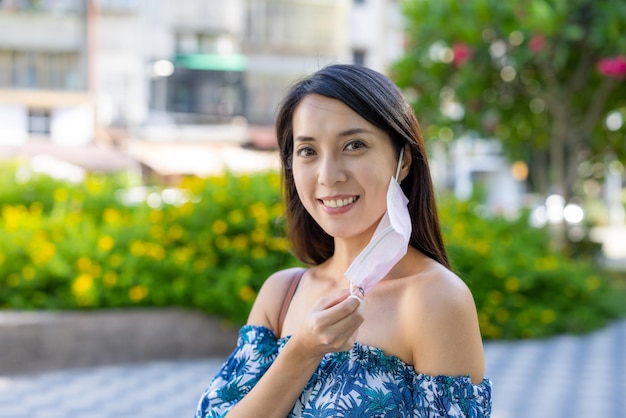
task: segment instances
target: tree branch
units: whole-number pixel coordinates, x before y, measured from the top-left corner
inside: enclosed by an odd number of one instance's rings
[[[593,67],[595,57],[588,44],[585,41],[582,45],[582,50],[576,53],[580,57],[581,57],[577,67],[567,83],[566,94],[569,100],[571,96],[580,90],[588,81],[589,72]]]
[[[607,77],[595,91],[590,102],[589,106],[579,127],[580,137],[581,139],[591,134],[594,127],[600,118],[604,110],[607,101],[610,95],[618,84],[617,79]]]

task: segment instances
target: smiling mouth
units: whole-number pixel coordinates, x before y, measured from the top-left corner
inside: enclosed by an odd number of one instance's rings
[[[338,208],[346,206],[351,204],[358,200],[359,196],[355,196],[343,199],[338,199],[320,200],[324,205],[325,206],[332,208]]]

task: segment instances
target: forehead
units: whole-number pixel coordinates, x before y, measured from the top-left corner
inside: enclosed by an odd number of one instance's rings
[[[378,133],[382,131],[362,117],[341,101],[316,94],[309,94],[303,98],[294,110],[293,121],[294,136],[312,131],[352,128],[360,127],[367,128]]]

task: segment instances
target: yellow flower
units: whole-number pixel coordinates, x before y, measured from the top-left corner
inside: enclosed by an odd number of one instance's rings
[[[256,219],[257,223],[263,225],[269,223],[269,214],[264,204],[260,202],[256,202],[249,207],[250,212],[252,216]]]
[[[245,235],[239,235],[235,236],[232,242],[233,247],[237,250],[241,250],[245,249],[248,243],[248,241]]]
[[[214,176],[209,179],[211,183],[221,188],[227,185],[227,178],[224,176]]]
[[[104,181],[101,179],[94,177],[89,176],[85,181],[86,186],[88,190],[91,194],[97,194],[103,189]]]
[[[285,205],[281,202],[274,204],[271,209],[271,213],[272,217],[277,218],[278,218],[284,215],[285,211]]]
[[[278,238],[273,238],[270,242],[270,247],[274,250],[285,251],[289,251],[290,247],[290,242],[287,238],[283,237],[276,237]]]
[[[94,277],[98,277],[102,274],[102,270],[101,266],[95,263],[93,263],[89,271],[90,274]]]
[[[149,218],[150,222],[154,223],[158,223],[162,221],[163,219],[163,212],[159,210],[152,210],[149,214]]]
[[[215,244],[217,248],[221,249],[225,249],[228,247],[229,243],[229,239],[223,236],[218,236],[215,241]]]
[[[254,243],[260,244],[264,242],[267,237],[266,233],[264,230],[260,229],[256,228],[258,229],[253,230],[251,234],[251,238]]]
[[[508,321],[510,317],[510,312],[503,308],[496,310],[496,321],[500,323],[504,323]]]
[[[158,240],[162,238],[164,233],[164,229],[162,225],[152,225],[150,228],[149,232],[150,236],[151,237],[156,240]]]
[[[251,204],[249,208],[251,215],[256,218],[261,217],[266,217],[267,215],[267,210],[265,206],[262,202],[256,202],[252,204]]]
[[[452,229],[452,234],[454,238],[459,239],[463,238],[463,237],[465,233],[465,226],[463,223],[457,222],[453,224]]]
[[[143,256],[144,255],[146,251],[145,246],[141,241],[135,240],[131,242],[130,246],[130,250],[133,255],[137,257]]]
[[[520,280],[515,277],[511,277],[507,279],[505,283],[505,287],[508,292],[513,293],[517,292],[520,288]]]
[[[245,286],[240,289],[239,294],[240,299],[246,302],[250,301],[251,300],[255,297],[255,291],[249,286]]]
[[[85,274],[80,274],[74,281],[72,285],[72,293],[77,297],[83,296],[91,290],[93,286],[93,279],[91,275]]]
[[[69,194],[67,189],[63,188],[56,188],[53,193],[53,197],[56,202],[63,202],[67,201]]]
[[[97,246],[99,250],[103,252],[106,252],[110,251],[113,247],[115,243],[112,237],[108,235],[103,235],[98,239]]]
[[[111,254],[108,259],[108,263],[110,267],[114,268],[118,267],[122,264],[123,260],[122,256],[120,254],[114,253],[116,254]]]
[[[22,277],[26,280],[33,280],[36,274],[36,271],[32,266],[28,265],[22,268]]]
[[[250,177],[246,175],[240,175],[238,178],[238,185],[240,189],[244,191],[248,189],[250,185],[251,181]]]
[[[280,187],[281,183],[281,178],[279,174],[277,173],[271,173],[268,177],[268,182],[269,186],[276,189]]]
[[[133,287],[129,290],[129,296],[132,302],[138,302],[142,300],[146,297],[148,293],[148,289],[144,286],[142,285],[138,285]]]
[[[195,205],[191,201],[187,201],[179,207],[179,209],[180,215],[184,216],[188,216],[192,214],[194,210]]]
[[[56,251],[56,247],[52,243],[45,241],[47,242],[38,243],[37,248],[32,252],[31,257],[34,264],[39,266],[44,264],[50,260],[55,255]]]
[[[184,234],[184,230],[180,225],[176,224],[170,227],[167,233],[168,238],[171,240],[176,240],[180,239],[183,235]]]
[[[160,261],[164,259],[166,254],[165,250],[161,245],[155,244],[153,244],[149,243],[151,244],[146,244],[146,255],[147,255],[158,261]]]
[[[214,192],[213,197],[213,201],[217,204],[223,204],[227,202],[229,197],[228,193],[224,190],[218,190]]]
[[[81,220],[80,215],[76,212],[71,212],[66,215],[64,221],[65,221],[65,225],[70,227],[74,227],[78,226]]]
[[[262,259],[267,257],[267,252],[265,248],[260,246],[254,246],[251,253],[252,257],[256,259]]]
[[[539,270],[548,271],[555,270],[558,266],[558,261],[556,257],[552,256],[546,256],[548,257],[543,257],[536,260],[535,263],[535,267]]]
[[[2,216],[0,219],[4,220],[5,225],[5,229],[9,232],[13,232],[17,231],[20,227],[21,223],[21,219],[24,214],[24,209],[20,206],[4,206],[2,209]]]
[[[208,263],[206,259],[195,259],[193,263],[193,270],[198,273],[200,273],[204,272],[207,268],[209,263]]]
[[[541,312],[540,317],[540,319],[543,324],[548,324],[553,323],[556,319],[556,314],[554,310],[549,309],[545,309]]]
[[[83,256],[79,258],[76,262],[76,266],[79,270],[83,271],[87,271],[91,268],[92,262],[89,258]]]
[[[490,248],[489,244],[485,241],[484,240],[480,240],[475,242],[475,248],[478,253],[482,255],[487,255],[489,252]]]
[[[113,208],[106,208],[103,213],[103,218],[105,223],[109,224],[114,225],[119,223],[121,219],[121,215],[119,211],[117,209]]]
[[[43,205],[39,202],[32,202],[29,208],[31,215],[38,216],[40,216],[43,212]]]
[[[190,248],[186,247],[179,247],[174,250],[173,255],[173,259],[175,264],[179,266],[184,266],[187,262],[192,256],[193,251]]]
[[[494,290],[489,292],[488,297],[489,302],[494,305],[498,305],[502,303],[504,299],[502,293],[496,290]]]
[[[116,272],[112,271],[108,271],[104,274],[103,281],[104,285],[107,287],[113,287],[117,282],[118,276]]]
[[[228,217],[228,221],[231,223],[236,225],[241,223],[244,219],[243,213],[239,210],[233,210],[229,212]]]
[[[213,224],[212,228],[215,234],[220,235],[224,234],[227,231],[228,227],[226,223],[222,220],[218,220],[213,223]]]
[[[585,282],[586,286],[589,291],[595,291],[599,288],[601,283],[600,279],[596,276],[592,276],[588,278],[587,278]]]

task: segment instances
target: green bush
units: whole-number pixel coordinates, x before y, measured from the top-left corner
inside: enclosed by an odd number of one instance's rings
[[[502,217],[481,215],[481,206],[474,202],[461,202],[447,199],[439,206],[448,249],[455,270],[468,283],[474,295],[478,309],[481,331],[485,339],[509,339],[543,337],[561,333],[578,333],[588,331],[603,325],[607,320],[625,314],[624,299],[626,295],[622,286],[593,264],[590,257],[570,259],[550,249],[550,238],[547,230],[529,227],[527,212],[513,221]]]
[[[163,187],[144,190],[150,203],[124,204],[120,191],[128,181],[126,177],[92,173],[78,185],[27,172],[25,167],[13,162],[0,167],[0,309],[85,309],[139,306],[176,306],[199,309],[239,324],[244,321],[263,281],[274,271],[300,264],[290,253],[281,220],[284,210],[279,191],[280,177],[273,172],[237,176],[229,174],[204,179],[186,178],[174,190]],[[547,231],[530,228],[523,217],[515,221],[479,216],[469,203],[441,200],[440,207],[445,236],[454,268],[472,289],[478,306],[481,331],[486,339],[542,337],[557,333],[587,331],[622,313],[619,298],[625,295],[588,261],[568,260],[548,250]]]
[[[74,184],[33,175],[27,182],[5,183],[0,191],[0,307],[19,309],[53,309],[143,306],[177,306],[198,308],[238,323],[244,322],[258,290],[267,276],[277,269],[298,265],[290,253],[280,222],[284,209],[279,194],[280,178],[275,172],[250,176],[225,175],[204,180],[185,179],[180,186],[189,199],[152,207],[144,203],[129,207],[122,204],[116,191],[120,185],[117,178],[91,173],[82,184]],[[3,179],[13,179],[20,168],[13,164],[1,168]],[[18,203],[20,191],[25,195],[22,203]]]

